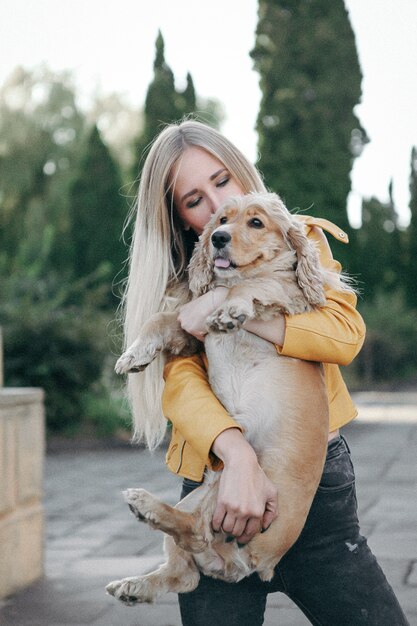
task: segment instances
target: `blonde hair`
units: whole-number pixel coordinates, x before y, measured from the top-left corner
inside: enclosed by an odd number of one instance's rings
[[[236,147],[215,129],[196,121],[186,121],[167,126],[156,138],[146,158],[141,176],[136,207],[136,216],[129,261],[129,274],[122,305],[124,320],[124,340],[125,348],[132,344],[146,320],[157,312],[171,309],[176,304],[167,295],[168,286],[185,278],[185,271],[188,260],[186,236],[174,211],[172,187],[169,182],[170,171],[186,149],[191,146],[200,147],[222,162],[245,192],[265,191],[265,187],[257,170]],[[129,374],[127,388],[135,425],[134,440],[138,442],[144,440],[150,449],[157,447],[164,437],[167,423],[163,415],[161,403],[163,387],[163,359],[160,355],[143,373]]]

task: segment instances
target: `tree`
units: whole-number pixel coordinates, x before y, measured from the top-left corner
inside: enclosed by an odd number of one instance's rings
[[[176,90],[174,76],[171,69],[165,61],[164,42],[161,32],[159,31],[155,46],[154,77],[148,88],[145,102],[143,128],[142,132],[134,146],[136,157],[132,174],[135,180],[140,175],[142,159],[147,148],[165,124],[176,122],[185,117],[192,115],[217,128],[223,116],[223,112],[218,102],[212,99],[202,100],[197,98],[191,73],[187,73],[185,90]]]
[[[143,130],[135,146],[135,150],[139,161],[135,163],[135,177],[137,174],[141,158],[144,151],[160,130],[162,125],[176,121],[183,116],[185,103],[195,102],[194,88],[189,74],[185,97],[176,91],[173,72],[165,61],[164,42],[161,32],[159,30],[155,45],[154,76],[148,88],[145,101]]]
[[[69,199],[70,226],[68,239],[72,257],[72,266],[75,277],[79,278],[95,272],[101,266],[108,268],[109,276],[113,277],[121,270],[127,255],[121,236],[126,215],[125,203],[120,194],[121,182],[120,173],[107,148],[102,141],[96,126],[94,126],[87,139],[84,153],[80,161],[78,173],[70,186]]]
[[[268,186],[281,195],[290,209],[299,208],[334,221],[345,230],[349,228],[346,206],[347,197],[350,190],[350,172],[353,158],[359,154],[367,137],[353,111],[361,96],[361,76],[354,36],[343,0],[335,0],[330,3],[326,0],[259,0],[259,19],[255,46],[251,54],[260,75],[262,98],[257,123],[260,156],[259,165]],[[346,256],[345,250],[340,246],[339,256]]]
[[[417,149],[413,146],[411,154],[410,194],[410,201],[411,221],[408,229],[407,272],[406,276],[407,284],[407,301],[410,306],[417,309]]]
[[[84,128],[84,118],[77,108],[70,73],[53,73],[43,66],[30,72],[19,67],[14,70],[0,90],[0,133],[2,138],[0,153],[0,272],[9,273],[23,266],[39,260],[40,249],[45,257],[50,257],[56,236],[65,232],[67,225],[66,191],[71,169],[78,157],[78,148]]]
[[[390,198],[389,202],[384,203],[374,197],[362,201],[362,226],[355,234],[355,257],[352,264],[353,273],[357,276],[361,290],[366,300],[370,300],[379,292],[395,291],[400,289],[402,285],[403,251],[402,233],[398,227],[398,216],[392,198],[392,185],[390,184],[389,192]]]
[[[115,92],[108,94],[100,93],[96,93],[92,108],[87,111],[86,118],[89,128],[96,125],[105,144],[121,167],[125,183],[130,183],[130,171],[133,165],[133,155],[132,142],[133,138],[138,136],[143,126],[143,113],[132,106],[125,97]]]

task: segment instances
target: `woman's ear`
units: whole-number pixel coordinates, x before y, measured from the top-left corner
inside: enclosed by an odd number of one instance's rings
[[[297,281],[307,300],[313,307],[322,306],[326,303],[324,288],[324,274],[320,265],[318,252],[313,243],[309,241],[303,230],[303,225],[293,222],[286,234],[291,247],[296,251],[297,259],[297,264],[296,273]]]
[[[194,297],[197,297],[207,292],[210,285],[213,281],[214,276],[213,271],[213,263],[209,252],[210,250],[211,230],[207,225],[195,247],[188,268],[190,289]]]

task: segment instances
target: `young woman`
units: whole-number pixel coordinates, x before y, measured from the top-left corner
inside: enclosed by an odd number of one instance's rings
[[[359,533],[353,470],[348,446],[339,429],[355,417],[356,411],[337,367],[350,363],[362,346],[365,332],[363,321],[355,308],[356,298],[351,291],[336,292],[328,289],[326,306],[314,312],[290,317],[282,315],[270,322],[252,321],[246,324],[245,329],[275,344],[279,354],[323,363],[329,400],[330,422],[328,452],[322,479],[301,537],[281,561],[271,582],[263,583],[256,574],[234,585],[202,576],[197,590],[179,597],[182,620],[185,626],[221,625],[256,626],[263,623],[267,594],[276,591],[284,592],[298,605],[312,624],[331,626],[402,626],[407,622],[390,587],[363,537]],[[125,345],[130,345],[149,316],[174,305],[168,289],[177,282],[186,280],[186,268],[195,243],[211,216],[228,197],[266,189],[260,175],[239,150],[217,131],[198,122],[188,121],[166,127],[156,139],[145,161],[140,184],[128,282],[125,297]],[[145,439],[151,449],[159,444],[165,434],[167,419],[172,423],[172,436],[166,459],[169,469],[184,478],[182,497],[201,483],[205,467],[223,468],[217,506],[212,522],[214,530],[222,529],[245,543],[262,529],[266,529],[279,511],[279,495],[258,464],[255,454],[236,424],[213,394],[208,383],[203,342],[201,353],[192,357],[173,359],[164,367],[160,358],[142,373],[128,376],[129,393],[135,418],[137,439]],[[204,342],[205,320],[226,298],[227,289],[221,287],[182,307],[179,317],[182,327]],[[346,234],[328,221],[303,216],[306,233],[317,244],[323,266],[341,269],[333,259],[323,228],[342,241],[348,242]]]

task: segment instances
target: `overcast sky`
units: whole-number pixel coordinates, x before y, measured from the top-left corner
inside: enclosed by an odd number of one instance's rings
[[[253,46],[257,15],[257,0],[211,0],[207,3],[191,0],[32,0],[0,0],[0,83],[18,63],[30,68],[44,61],[54,70],[73,69],[78,87],[87,99],[98,87],[105,93],[115,91],[125,94],[132,105],[141,106],[152,75],[155,39],[159,27],[164,35],[166,59],[181,86],[188,70],[193,76],[197,92],[201,96],[217,98],[223,103],[227,118],[222,131],[252,159],[256,160],[256,135],[254,129],[260,98],[258,79],[248,55]],[[352,218],[360,197],[374,195],[385,201],[390,178],[394,178],[394,196],[402,221],[407,222],[409,197],[408,186],[411,145],[417,145],[417,0],[346,0],[355,34],[364,77],[362,102],[356,111],[371,140],[353,168],[353,193],[350,203]]]

